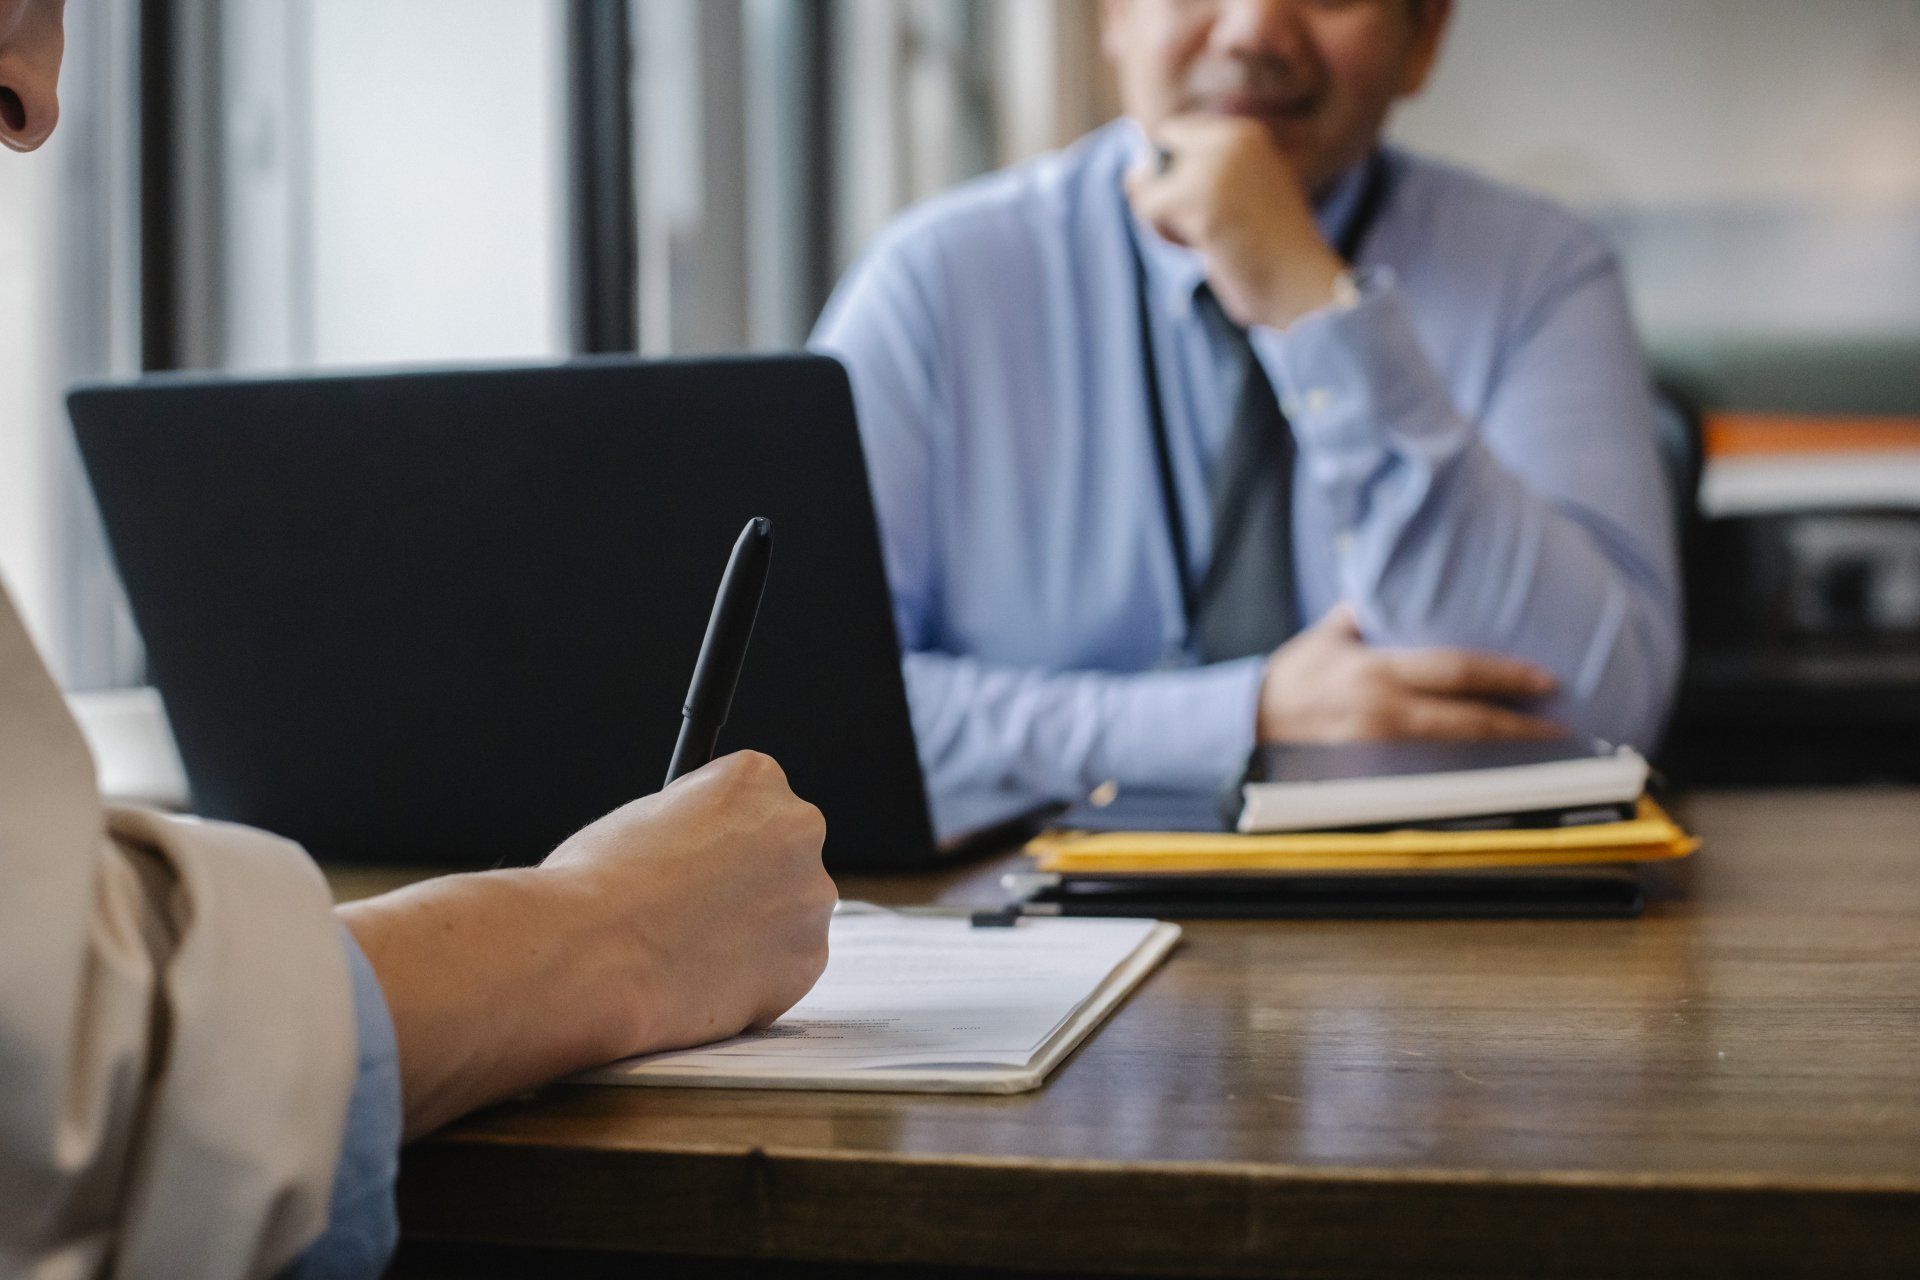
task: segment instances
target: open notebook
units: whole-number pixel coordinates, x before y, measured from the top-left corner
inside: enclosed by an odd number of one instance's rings
[[[1179,937],[1178,926],[1146,920],[1021,919],[1009,927],[977,927],[965,916],[907,914],[861,904],[842,904],[831,925],[829,966],[814,990],[772,1027],[700,1048],[629,1059],[573,1077],[575,1083],[798,1089],[1010,1093],[1034,1090],[1169,952]]]

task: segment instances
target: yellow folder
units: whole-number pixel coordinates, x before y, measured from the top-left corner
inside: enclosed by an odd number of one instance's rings
[[[1045,832],[1026,846],[1040,872],[1084,874],[1172,874],[1191,875],[1370,871],[1422,871],[1571,866],[1652,862],[1684,858],[1700,844],[1651,799],[1642,797],[1636,817],[1625,821],[1562,828],[1441,831],[1410,829],[1365,833],[1330,832],[1263,834],[1180,832]]]

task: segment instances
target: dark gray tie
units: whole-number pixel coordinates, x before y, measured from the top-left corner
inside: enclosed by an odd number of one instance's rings
[[[1229,385],[1235,387],[1229,436],[1212,482],[1213,531],[1208,569],[1196,595],[1191,639],[1198,659],[1209,663],[1270,652],[1296,632],[1291,517],[1294,447],[1291,429],[1245,331],[1229,319],[1204,285],[1196,296],[1196,309],[1216,339],[1234,353]]]

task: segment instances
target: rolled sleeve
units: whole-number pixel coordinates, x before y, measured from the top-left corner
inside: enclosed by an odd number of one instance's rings
[[[362,1280],[382,1274],[397,1245],[398,1225],[395,1190],[403,1121],[397,1043],[387,1005],[372,966],[348,931],[340,931],[352,986],[358,1069],[349,1105],[340,1158],[332,1186],[327,1223],[322,1235],[282,1275],[285,1280]]]

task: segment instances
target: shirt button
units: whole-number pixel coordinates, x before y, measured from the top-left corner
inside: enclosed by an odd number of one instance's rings
[[[1336,536],[1335,543],[1335,550],[1338,555],[1345,556],[1351,552],[1355,541],[1355,534],[1351,531],[1343,531]]]
[[[1325,412],[1333,404],[1334,398],[1333,393],[1329,389],[1322,387],[1316,387],[1307,391],[1305,401],[1306,412],[1311,415],[1317,415]]]

